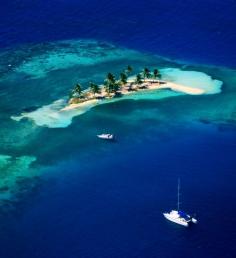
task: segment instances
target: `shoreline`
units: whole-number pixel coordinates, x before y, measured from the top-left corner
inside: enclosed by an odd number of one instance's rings
[[[75,103],[69,104],[63,108],[59,110],[61,111],[60,112],[73,110],[74,109],[84,107],[88,105],[94,105],[98,103],[100,101],[97,99],[91,99],[80,103]]]
[[[172,82],[168,81],[159,80],[151,79],[146,79],[141,85],[133,84],[134,83],[134,79],[128,79],[127,84],[119,90],[119,96],[115,97],[115,95],[106,96],[104,85],[101,85],[101,94],[97,94],[96,96],[90,96],[90,98],[86,99],[79,103],[73,103],[73,98],[70,99],[68,103],[64,108],[60,109],[61,112],[65,111],[69,111],[74,109],[81,108],[87,106],[99,104],[99,102],[105,102],[106,100],[110,100],[114,99],[121,100],[123,96],[128,95],[133,95],[137,94],[141,92],[145,92],[157,90],[168,89],[173,91],[187,94],[192,95],[201,95],[207,93],[203,89],[197,88],[192,87]],[[128,89],[126,88],[131,86],[135,88],[134,90],[126,90]]]
[[[160,69],[163,79],[159,80],[151,78],[143,80],[142,83],[138,84],[134,77],[128,77],[126,83],[119,87],[115,94],[114,92],[107,92],[104,84],[100,85],[96,85],[99,89],[98,93],[94,93],[88,88],[79,92],[83,96],[79,98],[80,95],[73,96],[73,98],[63,98],[55,101],[47,105],[42,106],[31,112],[23,112],[19,115],[10,117],[12,119],[18,122],[25,118],[33,121],[37,126],[45,126],[51,128],[64,128],[68,126],[72,123],[73,117],[81,115],[87,112],[95,106],[129,99],[156,99],[176,96],[184,94],[191,95],[203,95],[216,94],[220,93],[223,82],[212,78],[211,76],[205,73],[196,71],[187,71],[176,68],[165,68]],[[166,89],[169,93],[163,93]],[[128,88],[132,85],[132,89]]]

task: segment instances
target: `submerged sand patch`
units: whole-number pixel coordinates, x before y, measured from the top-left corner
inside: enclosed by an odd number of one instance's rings
[[[220,93],[223,82],[214,79],[210,76],[202,72],[192,71],[185,71],[175,68],[160,69],[166,84],[160,85],[158,83],[150,84],[149,89],[132,92],[122,92],[124,96],[117,98],[98,100],[95,99],[86,101],[82,103],[68,105],[67,101],[65,99],[61,99],[54,102],[52,104],[46,105],[32,112],[23,113],[19,116],[12,116],[11,118],[17,121],[19,121],[25,117],[34,121],[37,126],[45,126],[51,128],[62,128],[70,125],[74,116],[77,116],[83,114],[97,105],[113,102],[120,101],[124,99],[132,99],[136,100],[143,99],[156,99],[177,96],[181,94],[199,95],[204,94],[213,94]],[[161,90],[165,90],[164,94],[160,94]],[[146,81],[147,83],[152,79]]]

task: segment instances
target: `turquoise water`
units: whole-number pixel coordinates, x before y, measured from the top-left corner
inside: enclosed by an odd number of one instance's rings
[[[236,143],[235,135],[236,109],[235,103],[236,91],[236,79],[234,70],[221,67],[179,64],[178,62],[129,49],[119,47],[106,42],[79,40],[70,40],[18,47],[1,53],[0,67],[2,76],[0,82],[1,141],[0,152],[1,183],[0,188],[1,232],[0,236],[5,248],[1,249],[2,257],[13,257],[17,253],[21,253],[17,257],[56,257],[65,257],[147,257],[180,257],[174,254],[180,250],[184,256],[199,257],[217,257],[217,252],[223,253],[227,245],[229,252],[223,257],[231,257],[234,252],[233,241],[236,232],[231,226],[236,221],[231,215],[234,210],[233,204],[236,197],[233,190],[236,177],[233,172],[235,168],[234,156]],[[143,94],[127,99],[97,106],[80,115],[73,115],[65,126],[51,127],[27,118],[17,121],[11,118],[25,113],[31,113],[58,100],[65,99],[70,89],[79,80],[85,89],[91,79],[100,84],[108,71],[118,74],[128,63],[132,65],[136,71],[140,71],[143,67],[178,68],[185,71],[196,71],[209,75],[214,80],[223,81],[222,88],[213,94],[195,96],[177,93],[166,90],[152,94]],[[200,224],[186,232],[168,223],[162,218],[162,211],[175,207],[176,181],[180,175],[183,185],[183,205],[189,212],[198,212]],[[100,141],[95,136],[102,131],[114,132],[118,140],[113,144]],[[211,217],[221,211],[225,210],[221,225]],[[44,120],[46,114],[44,110],[39,119]],[[173,243],[173,250],[168,250],[169,242]],[[14,241],[15,250],[11,250],[10,245]],[[220,232],[225,229],[224,237]]]
[[[103,143],[97,142],[94,136],[102,130],[114,131],[120,136],[120,132],[132,131],[131,127],[137,127],[141,121],[152,121],[159,124],[157,130],[168,132],[168,128],[180,123],[186,124],[195,121],[201,121],[209,123],[234,123],[235,119],[235,92],[234,85],[236,80],[234,71],[229,69],[216,67],[206,67],[183,65],[132,50],[117,47],[108,43],[81,40],[77,41],[69,41],[40,44],[28,47],[24,46],[13,51],[3,52],[0,66],[3,73],[1,81],[1,114],[2,126],[0,130],[2,141],[0,154],[11,156],[2,159],[3,166],[11,171],[13,160],[29,157],[29,163],[22,162],[22,176],[27,178],[29,173],[25,167],[33,161],[33,166],[40,167],[48,164],[52,165],[58,160],[62,161],[67,159],[74,150],[76,144],[82,153],[87,149],[91,149],[91,143],[103,147]],[[70,114],[63,115],[58,122],[54,122],[58,115],[56,110],[66,101],[66,97],[73,84],[80,80],[85,89],[91,79],[101,84],[105,75],[109,71],[118,74],[127,64],[132,64],[136,71],[140,71],[144,66],[166,68],[170,67],[190,71],[198,71],[209,75],[214,79],[223,81],[222,92],[218,94],[195,96],[186,95],[166,90],[158,92],[144,93],[124,98],[118,102],[95,107],[86,113],[82,110],[74,111]],[[40,110],[36,115],[35,121],[27,119],[18,122],[10,118],[22,114],[36,113],[35,111]],[[199,84],[203,83],[196,72],[196,80],[186,78],[188,83],[196,83],[199,79]],[[52,127],[60,127],[57,129],[49,129],[44,127],[48,118]],[[10,192],[15,190],[15,183],[10,183]],[[179,76],[177,71],[176,82],[181,82]],[[11,177],[17,178],[16,174],[8,172]],[[173,79],[173,75],[169,72],[168,79]],[[147,126],[147,131],[149,126],[154,127],[149,122]],[[54,160],[49,160],[52,155]],[[42,113],[40,107],[44,107]],[[69,128],[59,129],[65,126]],[[118,132],[116,127],[119,123]],[[57,103],[50,106],[52,102]],[[74,137],[74,133],[79,137]],[[58,151],[58,156],[54,154]]]
[[[235,203],[236,165],[235,161],[236,141],[235,131],[236,109],[236,79],[235,72],[236,62],[235,1],[199,0],[178,1],[164,0],[131,1],[85,0],[50,1],[13,0],[2,3],[0,13],[0,200],[0,258],[7,258],[75,258],[80,258],[181,257],[236,258]],[[128,64],[132,65],[137,73],[145,66],[152,68],[162,68],[162,73],[171,80],[206,88],[210,94],[195,96],[165,90],[132,95],[121,100],[67,113],[59,112],[67,99],[68,92],[79,80],[85,89],[91,80],[101,84],[108,70],[117,74]],[[176,188],[178,176],[181,178],[181,208],[189,213],[196,213],[199,222],[196,226],[186,229],[164,220],[162,213],[176,207]],[[95,135],[105,131],[116,133],[117,141],[112,144],[98,140]]]

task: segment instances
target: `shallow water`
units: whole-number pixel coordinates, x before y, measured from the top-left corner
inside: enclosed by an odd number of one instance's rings
[[[2,245],[0,252],[0,257],[167,257],[234,257],[235,219],[232,215],[235,211],[235,166],[234,156],[236,145],[235,131],[236,109],[235,103],[236,91],[236,79],[234,70],[220,67],[185,65],[159,57],[115,46],[108,43],[94,41],[72,40],[65,46],[65,41],[21,47],[3,52],[0,64],[2,75],[0,83],[0,111],[1,123],[0,168],[5,172],[1,174],[1,212],[0,237]],[[28,109],[36,110],[64,97],[78,79],[86,87],[91,79],[101,84],[108,70],[117,74],[128,64],[132,64],[137,72],[145,66],[167,68],[172,67],[184,70],[202,72],[217,80],[223,81],[222,92],[216,94],[196,96],[174,94],[167,91],[160,92],[159,96],[143,96],[97,106],[79,116],[75,116],[67,128],[51,128],[39,126],[29,119],[23,119],[18,122],[10,118]],[[162,212],[174,208],[176,201],[176,183],[179,176],[182,183],[182,201],[183,209],[191,213],[196,212],[199,219],[199,224],[187,230],[167,222],[162,216]],[[104,131],[113,132],[117,137],[116,143],[103,142],[96,138],[96,134]],[[221,214],[220,223],[215,214]],[[70,54],[73,47],[76,57]],[[60,65],[64,57],[64,65]]]

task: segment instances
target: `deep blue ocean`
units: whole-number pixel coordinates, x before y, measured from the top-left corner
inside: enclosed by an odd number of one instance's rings
[[[101,106],[79,117],[74,118],[72,125],[66,128],[46,129],[38,129],[33,123],[22,121],[21,126],[15,125],[6,129],[22,132],[22,136],[10,138],[8,147],[1,131],[2,144],[0,154],[15,155],[31,155],[38,156],[33,168],[46,170],[44,175],[37,178],[37,186],[27,194],[21,191],[22,195],[11,207],[10,211],[0,215],[0,258],[127,258],[132,257],[157,258],[232,258],[236,257],[236,191],[236,163],[235,159],[236,147],[235,105],[232,99],[230,107],[234,105],[234,112],[217,120],[210,116],[209,109],[204,114],[204,105],[216,104],[218,113],[228,108],[227,101],[229,92],[235,93],[235,88],[230,86],[230,78],[225,87],[228,93],[222,93],[223,98],[211,97],[197,97],[198,102],[192,98],[180,97],[178,104],[170,100],[157,102],[153,101],[127,102]],[[2,2],[0,12],[0,46],[2,50],[10,50],[21,46],[68,39],[92,39],[110,42],[119,46],[188,63],[236,68],[236,1],[190,0],[102,1],[59,0],[43,1],[13,0]],[[188,213],[196,213],[199,223],[187,229],[166,221],[161,213],[176,208],[177,179],[181,178],[181,205]],[[57,72],[45,79],[49,85],[56,77],[59,86],[54,95],[45,90],[44,85],[40,80],[36,98],[42,106],[44,98],[49,102],[63,94],[59,84],[65,81],[63,70],[61,75]],[[14,114],[17,105],[24,106],[22,100],[28,101],[31,97],[10,85],[10,99],[15,94],[13,107],[2,105],[1,118],[2,127],[9,126],[4,114]],[[112,143],[98,141],[94,135],[104,128],[112,131],[118,136],[116,142]],[[201,115],[196,111],[186,110],[192,104],[199,107]],[[33,136],[24,134],[30,126],[35,130]],[[21,142],[26,138],[30,139],[30,144],[18,145],[17,141]],[[217,75],[227,76],[227,72],[219,72],[217,68],[212,68]],[[18,86],[23,86],[24,82],[21,77]],[[28,82],[27,87],[31,87],[35,82]],[[95,65],[91,73],[97,71]],[[10,146],[14,142],[15,148]]]
[[[152,137],[144,130],[142,131],[144,142],[139,142],[129,139],[138,133],[129,134],[129,138],[121,136],[118,143],[108,144],[101,152],[95,146],[95,155],[90,155],[81,160],[79,154],[70,161],[57,167],[55,172],[57,179],[44,179],[38,191],[30,196],[18,207],[18,211],[7,219],[8,223],[1,226],[1,257],[112,257],[226,257],[233,258],[236,252],[235,245],[235,208],[236,196],[234,192],[236,179],[235,170],[235,154],[236,142],[235,129],[226,127],[204,126],[197,123],[194,128],[183,129],[175,128],[176,132],[170,138],[161,135]],[[181,207],[198,215],[199,223],[187,229],[169,222],[162,217],[162,212],[176,207],[176,180],[179,176],[181,180]]]
[[[128,47],[147,51],[164,56],[185,61],[189,61],[230,66],[236,67],[236,36],[235,29],[236,19],[235,15],[236,11],[236,4],[234,0],[218,1],[220,0],[200,0],[196,1],[192,0],[178,0],[174,1],[170,0],[166,0],[126,1],[127,0],[114,1],[102,0],[98,2],[93,0],[79,1],[81,0],[55,0],[35,1],[25,0],[21,1],[14,0],[4,2],[1,7],[0,26],[0,46],[5,47],[17,44],[76,38],[88,38],[106,40]]]

